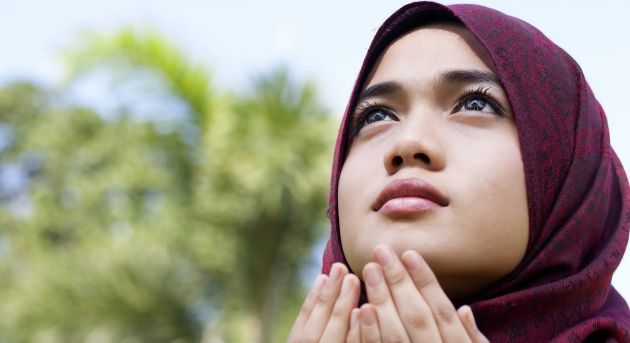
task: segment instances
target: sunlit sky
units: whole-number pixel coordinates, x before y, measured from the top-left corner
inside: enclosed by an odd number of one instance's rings
[[[55,1],[13,0],[0,0],[0,40],[3,44],[0,55],[0,84],[17,78],[28,79],[50,85],[59,83],[64,73],[58,58],[59,51],[75,42],[81,30],[103,32],[129,25],[156,29],[175,42],[195,60],[206,65],[212,72],[215,84],[225,88],[236,89],[244,85],[255,75],[279,64],[288,65],[300,78],[315,80],[321,89],[323,100],[336,114],[342,112],[369,42],[382,21],[406,2],[402,1],[269,1],[149,1],[120,0],[96,1],[60,0]],[[612,144],[627,170],[630,170],[630,117],[628,107],[630,45],[628,41],[630,22],[627,17],[630,3],[622,1],[531,1],[470,1],[491,7],[525,20],[537,27],[578,61],[598,99],[606,111],[610,127]],[[626,298],[630,300],[630,258],[627,253],[612,282]]]

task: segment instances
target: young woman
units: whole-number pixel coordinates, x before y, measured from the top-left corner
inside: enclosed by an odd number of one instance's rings
[[[630,342],[630,312],[626,303],[609,282],[625,251],[630,225],[630,192],[626,175],[610,144],[605,116],[573,58],[524,21],[478,5],[444,6],[426,1],[406,5],[390,17],[378,31],[368,51],[340,129],[334,158],[329,215],[333,229],[324,256],[323,274],[317,279],[294,324],[288,342],[547,342]]]

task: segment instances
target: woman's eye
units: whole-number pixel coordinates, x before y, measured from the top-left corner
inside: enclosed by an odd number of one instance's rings
[[[358,130],[364,126],[380,121],[385,121],[394,120],[394,116],[384,109],[377,108],[373,109],[368,109],[358,124]]]
[[[478,96],[467,97],[467,98],[463,99],[457,107],[455,112],[462,111],[477,111],[482,112],[493,113],[498,114],[497,110],[487,100],[482,97]]]
[[[370,124],[374,122],[386,120],[389,118],[391,119],[391,117],[388,113],[381,109],[376,109],[371,111],[366,115],[364,120],[364,124]]]

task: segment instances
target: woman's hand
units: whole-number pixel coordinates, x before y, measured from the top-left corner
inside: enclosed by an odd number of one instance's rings
[[[378,263],[368,263],[363,270],[363,275],[366,286],[369,303],[363,305],[358,313],[358,320],[353,321],[346,342],[489,342],[485,336],[477,329],[470,306],[462,306],[457,312],[442,289],[430,268],[416,251],[406,251],[399,259],[391,248],[385,245],[381,245],[375,248],[375,258]]]
[[[353,318],[356,322],[358,312],[357,305],[360,289],[359,279],[354,274],[349,274],[347,269],[342,263],[334,263],[328,276],[322,274],[317,278],[309,294],[305,300],[287,340],[288,343],[305,342],[344,342],[348,336],[351,313],[355,308]]]

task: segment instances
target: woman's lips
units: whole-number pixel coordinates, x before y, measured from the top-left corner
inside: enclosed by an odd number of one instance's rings
[[[438,208],[448,206],[449,202],[440,192],[427,182],[417,178],[404,179],[396,180],[387,185],[379,194],[373,205],[373,210],[388,215],[409,215],[424,211]]]
[[[440,208],[441,206],[432,201],[423,198],[413,197],[406,197],[402,198],[395,198],[388,201],[380,208],[379,212],[386,214],[392,214],[399,215],[412,214],[423,211],[433,209]]]

